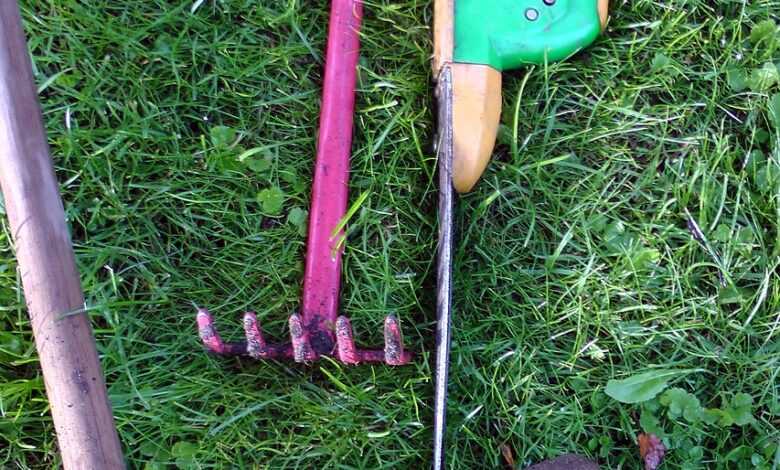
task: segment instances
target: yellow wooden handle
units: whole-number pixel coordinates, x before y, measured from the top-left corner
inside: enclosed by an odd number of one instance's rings
[[[486,65],[451,63],[453,90],[453,136],[454,142],[453,165],[453,183],[456,190],[461,193],[470,191],[479,179],[490,160],[496,140],[502,108],[502,76],[500,72]]]
[[[609,5],[609,0],[598,0],[598,8],[601,24],[602,32],[606,27],[608,17]]]
[[[456,190],[461,193],[470,191],[482,175],[492,155],[499,126],[502,104],[501,91],[502,73],[487,65],[459,63],[453,61],[455,0],[436,0],[434,6],[434,48],[433,67],[434,77],[438,77],[442,67],[449,65],[452,72],[453,94],[453,114],[452,121],[454,143],[453,166],[453,182]],[[596,0],[602,29],[606,27],[608,16],[609,0]]]

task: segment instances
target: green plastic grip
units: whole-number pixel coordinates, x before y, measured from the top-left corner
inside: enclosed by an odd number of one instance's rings
[[[512,69],[529,64],[540,64],[564,59],[592,43],[600,33],[601,28],[597,0],[456,0],[455,5],[455,34],[454,57],[455,62],[489,65],[500,71]]]

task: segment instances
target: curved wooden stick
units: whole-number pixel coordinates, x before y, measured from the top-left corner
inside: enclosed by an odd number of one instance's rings
[[[17,3],[13,0],[0,0],[0,178],[27,304],[63,463],[65,469],[121,469],[125,466],[88,317],[84,312],[84,300],[63,208],[42,122],[31,66]]]

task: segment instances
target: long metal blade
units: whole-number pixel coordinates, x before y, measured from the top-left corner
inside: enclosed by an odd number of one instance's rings
[[[435,369],[435,393],[433,443],[433,470],[440,470],[446,468],[445,453],[445,444],[448,376],[450,355],[451,326],[453,230],[453,215],[455,199],[452,174],[453,152],[453,129],[452,125],[453,107],[453,98],[452,75],[449,65],[445,65],[440,72],[437,83],[438,111],[438,138],[437,153],[439,172],[439,231],[437,269],[437,323]]]

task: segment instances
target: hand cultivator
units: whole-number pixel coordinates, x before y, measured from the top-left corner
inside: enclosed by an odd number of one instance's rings
[[[350,321],[347,317],[338,315],[342,249],[340,243],[343,234],[337,230],[346,213],[348,182],[359,49],[359,32],[362,15],[362,2],[355,0],[333,0],[331,8],[319,137],[311,204],[306,262],[301,313],[293,314],[289,320],[291,342],[286,344],[270,344],[265,341],[255,314],[251,312],[246,313],[243,319],[246,341],[238,343],[224,343],[216,331],[211,314],[205,309],[198,309],[197,320],[200,337],[207,348],[214,353],[225,355],[245,355],[257,359],[292,359],[299,363],[315,361],[323,355],[332,356],[345,364],[357,364],[365,362],[384,362],[390,365],[402,365],[410,362],[412,354],[404,350],[399,322],[394,315],[387,316],[384,323],[384,350],[365,350],[356,348]]]

